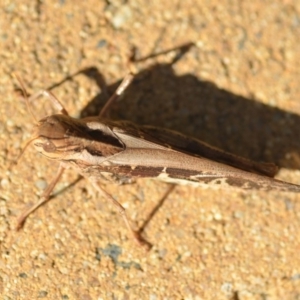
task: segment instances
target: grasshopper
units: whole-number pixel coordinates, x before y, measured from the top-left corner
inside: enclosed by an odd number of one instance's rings
[[[49,159],[58,161],[59,165],[57,173],[43,193],[39,201],[20,215],[17,221],[17,228],[21,228],[27,217],[40,206],[49,200],[50,195],[65,169],[72,168],[90,181],[97,190],[114,204],[123,218],[126,225],[135,240],[139,243],[149,247],[149,243],[145,241],[138,231],[133,230],[122,205],[98,185],[100,180],[107,180],[121,184],[133,182],[137,178],[152,178],[174,183],[192,184],[196,186],[233,187],[249,190],[255,189],[268,191],[273,190],[288,192],[300,192],[300,185],[293,184],[274,179],[277,169],[273,163],[258,163],[221,150],[199,140],[174,131],[151,126],[137,125],[128,121],[115,121],[105,117],[112,104],[124,91],[133,79],[133,75],[129,73],[124,79],[116,91],[97,116],[78,119],[72,118],[59,100],[50,91],[42,91],[28,98],[23,82],[18,78],[30,110],[29,102],[43,95],[47,97],[60,113],[48,116],[38,121],[34,129],[33,137],[30,141],[38,151]]]

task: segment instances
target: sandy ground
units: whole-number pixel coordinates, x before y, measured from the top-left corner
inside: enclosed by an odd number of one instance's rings
[[[176,1],[148,1],[71,1],[2,1],[0,22],[1,59],[0,87],[2,97],[0,123],[0,184],[0,238],[1,244],[0,289],[3,299],[234,299],[300,299],[300,196],[290,193],[205,189],[177,185],[149,220],[169,186],[165,183],[145,179],[126,186],[105,185],[107,190],[124,205],[136,229],[145,226],[144,235],[154,246],[148,253],[133,243],[113,206],[95,193],[90,185],[83,179],[72,185],[79,177],[71,171],[66,172],[55,189],[57,196],[30,216],[22,231],[15,232],[16,218],[27,205],[36,202],[57,168],[56,163],[50,162],[29,147],[18,166],[12,166],[25,143],[30,137],[34,122],[17,91],[18,85],[11,72],[17,72],[24,80],[30,94],[49,87],[63,103],[71,115],[77,117],[96,114],[127,72],[130,49],[135,46],[141,58],[193,42],[193,47],[181,48],[181,58],[176,61],[176,50],[133,65],[137,78],[111,113],[113,119],[126,119],[141,124],[148,124],[170,128],[198,138],[222,149],[259,161],[272,161],[281,167],[276,178],[300,184],[300,116],[300,42],[300,2],[295,0],[275,1]],[[37,119],[54,112],[48,101],[40,100],[33,104]],[[61,84],[66,77],[79,72],[77,76]]]

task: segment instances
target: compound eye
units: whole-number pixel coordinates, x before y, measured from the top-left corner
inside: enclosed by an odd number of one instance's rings
[[[43,141],[40,140],[39,142],[35,142],[34,145],[39,148],[42,148],[44,152],[51,153],[56,151],[56,147],[52,141],[48,139],[44,138],[43,137]]]
[[[54,152],[56,151],[56,147],[52,141],[50,140],[46,140],[48,141],[45,141],[42,145],[44,151],[47,152]]]

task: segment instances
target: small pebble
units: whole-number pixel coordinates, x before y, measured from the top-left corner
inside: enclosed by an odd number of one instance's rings
[[[40,179],[35,182],[35,186],[40,190],[44,190],[47,186],[47,181],[44,180],[44,179]]]
[[[132,17],[132,13],[130,7],[125,5],[121,7],[120,8],[115,14],[112,19],[112,24],[116,30],[124,26],[127,21]]]
[[[4,177],[1,181],[1,187],[4,188],[4,189],[9,187],[9,180],[5,178]]]

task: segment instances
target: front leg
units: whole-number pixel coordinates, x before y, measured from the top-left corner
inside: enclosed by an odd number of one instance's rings
[[[17,225],[16,229],[19,230],[24,224],[24,223],[29,215],[33,212],[39,207],[48,201],[51,194],[55,186],[61,177],[65,169],[65,167],[61,164],[60,163],[57,173],[48,186],[43,193],[39,201],[38,202],[22,212],[22,214],[18,217],[17,221]]]

